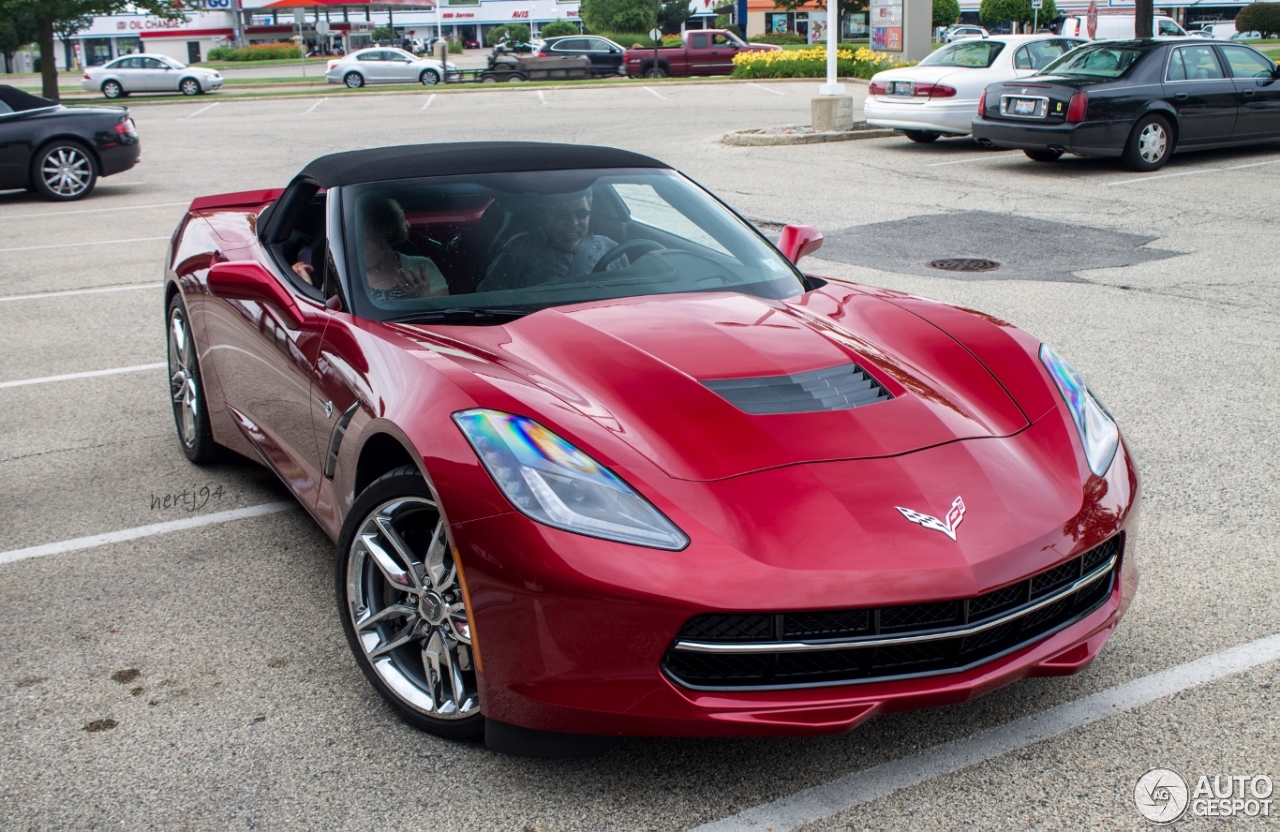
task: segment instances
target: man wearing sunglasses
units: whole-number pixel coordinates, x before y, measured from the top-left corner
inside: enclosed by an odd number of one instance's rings
[[[539,228],[516,235],[503,246],[500,254],[491,263],[476,291],[497,291],[587,279],[603,255],[617,245],[610,237],[589,234],[592,194],[588,191],[550,197],[539,214]],[[624,255],[607,264],[606,271],[624,268],[630,264]]]

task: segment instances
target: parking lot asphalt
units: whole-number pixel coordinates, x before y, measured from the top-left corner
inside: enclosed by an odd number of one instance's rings
[[[1257,643],[1280,632],[1280,477],[1280,283],[1275,275],[1280,223],[1280,146],[1178,156],[1159,174],[1132,174],[1111,161],[1068,158],[1050,166],[954,139],[921,146],[896,138],[789,147],[729,148],[717,140],[731,130],[807,123],[812,81],[431,93],[306,99],[132,104],[144,151],[136,169],[104,180],[89,200],[58,206],[19,192],[0,193],[0,829],[616,829],[753,828],[753,808],[781,829],[1138,829],[1150,826],[1134,808],[1134,782],[1154,765],[1190,775],[1280,775],[1277,661]],[[623,146],[671,162],[772,234],[789,221],[814,224],[833,235],[833,245],[803,263],[809,272],[881,285],[985,311],[1029,330],[1071,359],[1115,415],[1142,471],[1145,501],[1136,551],[1142,581],[1134,604],[1096,663],[1078,676],[1024,681],[962,706],[882,717],[844,736],[782,739],[633,739],[599,759],[544,761],[507,757],[419,733],[399,722],[366,684],[344,644],[332,596],[332,545],[298,508],[15,560],[20,550],[289,500],[267,471],[245,460],[196,469],[180,453],[166,396],[161,278],[164,247],[187,202],[197,195],[283,185],[315,155],[383,144],[480,139],[529,139]],[[1133,684],[1148,691],[1153,675],[1245,644],[1253,662],[1197,685],[1173,681],[1140,703],[950,768],[938,761],[988,731]],[[1081,229],[1081,246],[1105,238],[1126,264],[1076,269],[1066,281],[1025,266],[961,280],[912,261],[912,234],[934,257],[938,239],[952,240],[954,257],[1067,258],[1050,222]],[[1275,820],[1188,817],[1185,828],[1247,829]],[[913,754],[912,775],[893,786],[882,771]],[[965,212],[981,212],[984,233],[965,236]],[[1007,217],[1007,238],[989,233],[991,214]],[[924,219],[954,217],[943,237]]]

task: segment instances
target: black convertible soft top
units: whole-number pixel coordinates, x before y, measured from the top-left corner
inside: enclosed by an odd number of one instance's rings
[[[386,147],[337,153],[317,158],[306,166],[299,176],[311,179],[325,188],[361,183],[432,176],[535,171],[612,168],[670,168],[665,164],[646,156],[623,150],[598,146],[526,142],[457,142]]]
[[[0,101],[16,112],[56,107],[58,103],[51,100],[30,94],[8,85],[0,85]]]

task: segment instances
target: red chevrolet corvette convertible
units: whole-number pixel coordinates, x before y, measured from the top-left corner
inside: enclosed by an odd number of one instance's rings
[[[1030,335],[991,317],[912,296],[802,273],[795,263],[822,243],[816,228],[787,226],[776,246],[716,198],[660,161],[617,149],[534,143],[461,143],[382,148],[333,154],[313,161],[285,188],[197,198],[174,235],[165,275],[171,396],[181,448],[197,464],[231,450],[269,466],[337,544],[336,597],[353,656],[376,691],[411,724],[447,737],[483,736],[492,749],[536,755],[591,753],[626,735],[818,734],[845,731],[880,713],[962,702],[1025,677],[1075,673],[1095,658],[1134,596],[1138,475],[1114,420],[1064,359]]]

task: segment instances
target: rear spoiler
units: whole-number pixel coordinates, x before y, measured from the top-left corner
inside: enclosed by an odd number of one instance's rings
[[[283,193],[284,188],[271,188],[230,193],[200,197],[194,199],[189,208],[189,212],[202,212],[218,209],[239,208],[258,208],[274,201]]]

